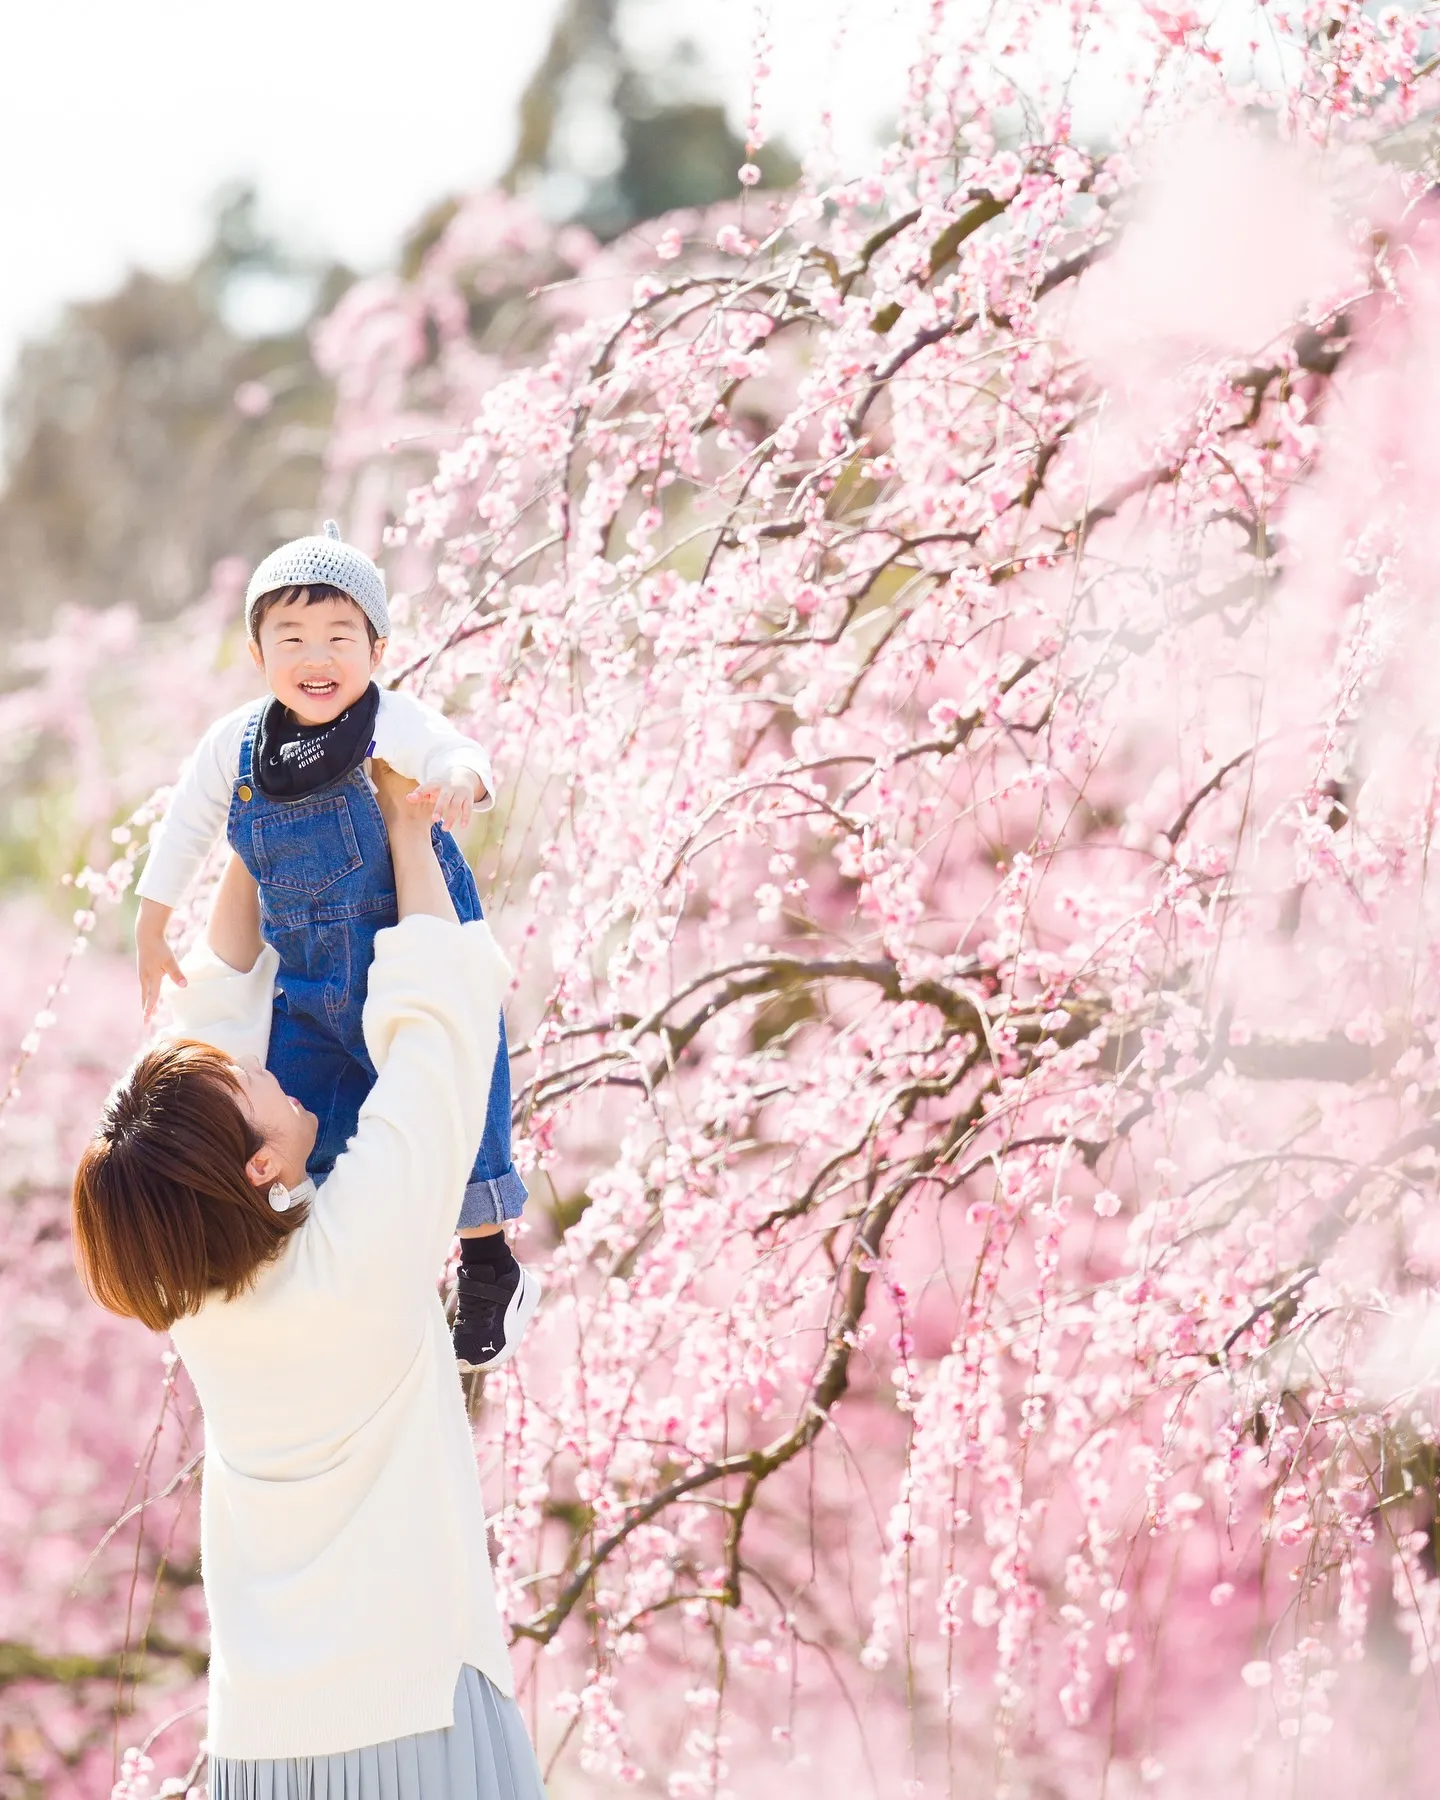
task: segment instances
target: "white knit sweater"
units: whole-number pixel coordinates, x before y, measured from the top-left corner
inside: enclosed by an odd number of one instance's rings
[[[507,1694],[514,1686],[494,1593],[474,1449],[435,1279],[454,1230],[456,1204],[483,1128],[506,966],[486,926],[413,916],[377,936],[364,1015],[364,1038],[379,1074],[354,1137],[279,1259],[237,1300],[213,1298],[172,1332],[201,1399],[206,1425],[200,1554],[211,1627],[209,1747],[219,1757],[268,1758],[331,1754],[450,1724],[459,1669],[471,1663]],[[268,947],[250,973],[239,975],[206,951],[188,959],[189,988],[171,991],[176,1028],[233,1054],[265,1054],[276,960]]]

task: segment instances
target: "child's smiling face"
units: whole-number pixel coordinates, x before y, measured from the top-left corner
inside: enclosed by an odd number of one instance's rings
[[[250,648],[257,666],[263,670],[271,692],[304,725],[327,724],[363,695],[385,652],[385,639],[372,644],[364,615],[356,603],[346,598],[308,599],[303,593],[272,605],[265,613]]]

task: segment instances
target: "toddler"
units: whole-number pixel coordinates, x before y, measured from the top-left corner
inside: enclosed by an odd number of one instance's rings
[[[361,1018],[375,933],[398,920],[387,834],[364,765],[372,755],[419,783],[409,802],[432,807],[435,850],[461,921],[482,917],[476,884],[451,832],[494,803],[487,754],[435,711],[403,693],[380,690],[371,678],[384,656],[390,626],[383,573],[327,520],[323,533],[285,543],[261,562],[248,585],[245,604],[249,649],[270,690],[267,699],[238,708],[210,727],[185,765],[138,885],[137,957],[144,1015],[152,1017],[163,976],[185,983],[166,936],[170,915],[222,829],[258,886],[263,936],[280,957],[267,1064],[286,1092],[316,1115],[319,1129],[307,1173],[321,1180],[345,1148],[376,1073],[363,1043]],[[503,1234],[503,1221],[519,1216],[527,1191],[511,1160],[509,1070],[503,1017],[483,1138],[460,1208],[461,1263],[453,1344],[462,1369],[495,1369],[511,1357],[539,1299],[539,1281],[515,1261]]]

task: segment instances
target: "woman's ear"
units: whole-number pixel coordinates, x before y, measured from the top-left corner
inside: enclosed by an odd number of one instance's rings
[[[268,1145],[263,1145],[247,1162],[244,1169],[248,1180],[256,1189],[267,1190],[280,1176],[280,1159]]]

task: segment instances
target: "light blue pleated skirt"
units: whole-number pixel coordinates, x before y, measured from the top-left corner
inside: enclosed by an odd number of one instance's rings
[[[210,1758],[209,1800],[545,1800],[545,1790],[534,1752],[517,1706],[476,1669],[465,1666],[457,1684],[453,1725],[330,1756],[256,1760]]]

